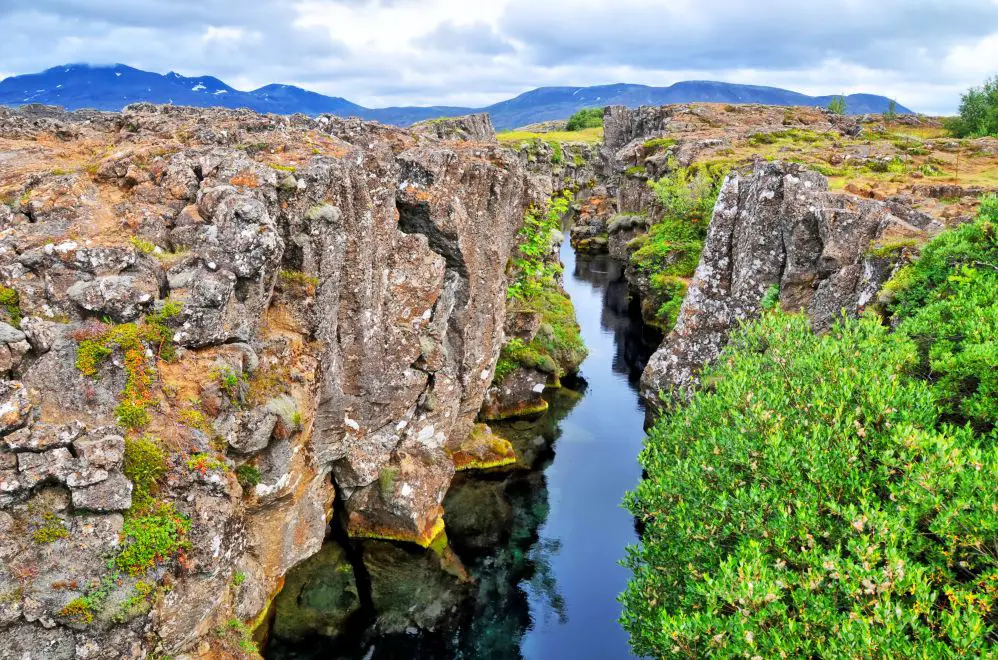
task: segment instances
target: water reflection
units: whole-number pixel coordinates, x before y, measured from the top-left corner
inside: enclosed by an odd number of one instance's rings
[[[271,638],[264,655],[268,658],[454,658],[512,660],[523,658],[624,658],[630,655],[626,636],[617,623],[620,609],[615,599],[626,583],[627,572],[618,565],[626,545],[636,541],[631,517],[619,506],[625,491],[635,486],[641,474],[635,458],[641,446],[644,412],[636,396],[636,381],[660,337],[646,331],[629,296],[621,265],[606,256],[575,256],[567,245],[562,252],[567,282],[590,354],[572,388],[547,392],[551,410],[540,419],[492,425],[514,445],[520,462],[507,472],[457,476],[444,502],[449,546],[426,550],[381,542],[332,539],[322,553],[289,572],[286,587],[276,602]]]

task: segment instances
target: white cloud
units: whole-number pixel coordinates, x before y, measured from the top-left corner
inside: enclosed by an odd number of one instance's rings
[[[686,79],[714,79],[785,87],[810,94],[865,92],[885,94],[916,110],[952,113],[963,90],[998,72],[998,0],[825,0],[819,3],[794,0],[493,0],[485,3],[459,0],[134,0],[0,0],[0,59],[4,69],[22,74],[67,62],[122,63],[151,70],[214,75],[243,90],[274,82],[294,84],[366,105],[486,105],[541,85],[581,85],[626,82],[663,85]]]

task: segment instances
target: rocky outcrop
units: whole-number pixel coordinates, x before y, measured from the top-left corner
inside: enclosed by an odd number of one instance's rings
[[[505,317],[505,268],[532,191],[519,158],[494,144],[492,128],[479,119],[456,120],[454,131],[408,132],[350,119],[263,116],[250,112],[137,105],[120,114],[0,110],[0,209],[0,371],[0,578],[0,657],[48,648],[47,657],[113,658],[160,654],[216,655],[231,618],[253,623],[266,609],[287,570],[319,550],[338,497],[348,534],[429,544],[442,528],[442,504],[460,455],[487,462],[489,447],[467,444],[498,358]],[[150,551],[139,566],[128,562],[147,539],[135,525],[172,525],[176,542]]]
[[[680,396],[696,383],[701,369],[719,356],[730,331],[741,321],[759,316],[764,296],[775,286],[783,309],[808,313],[816,330],[827,330],[842,313],[854,316],[875,302],[878,290],[908,256],[909,248],[942,227],[929,217],[906,208],[828,191],[826,178],[795,164],[763,163],[747,174],[732,173],[725,182],[716,205],[701,259],[684,301],[675,328],[649,362],[642,378],[642,395],[649,401],[659,401],[659,393]]]
[[[495,130],[488,112],[459,117],[434,119],[416,123],[409,128],[412,132],[444,140],[459,141],[496,142]]]

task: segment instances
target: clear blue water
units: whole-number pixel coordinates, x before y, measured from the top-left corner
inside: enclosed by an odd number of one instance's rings
[[[544,598],[528,587],[533,625],[521,643],[524,659],[575,658],[631,658],[626,634],[618,623],[620,607],[616,599],[626,586],[629,572],[618,564],[625,554],[625,547],[638,541],[632,516],[620,506],[626,491],[637,485],[642,473],[636,458],[642,447],[644,411],[637,396],[634,383],[656,342],[643,336],[643,329],[630,308],[620,265],[607,257],[576,256],[567,243],[561,252],[565,270],[565,288],[572,299],[589,354],[580,371],[588,385],[585,395],[560,423],[561,435],[555,448],[555,458],[545,471],[549,495],[550,514],[540,530],[541,542],[557,542],[561,550],[550,558],[550,568],[564,602],[564,620],[551,615]]]
[[[287,592],[277,600],[266,658],[352,658],[370,660],[396,658],[520,660],[581,659],[615,660],[632,657],[625,632],[619,627],[620,606],[616,599],[626,586],[628,571],[619,565],[627,546],[638,541],[633,519],[621,505],[625,492],[637,485],[642,473],[636,459],[642,445],[645,413],[637,394],[637,379],[661,338],[643,327],[636,305],[630,302],[621,264],[605,256],[576,255],[566,241],[561,254],[565,269],[564,284],[573,301],[589,355],[573,388],[547,392],[551,410],[539,419],[492,425],[516,446],[523,469],[496,473],[458,475],[444,503],[450,548],[472,579],[463,581],[449,574],[438,557],[430,552],[374,541],[350,541],[335,534],[329,542],[343,549],[316,557],[290,572]],[[357,576],[357,599],[344,598],[343,576],[352,574]]]

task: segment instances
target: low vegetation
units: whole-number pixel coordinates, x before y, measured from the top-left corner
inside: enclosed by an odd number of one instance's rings
[[[785,314],[775,306],[737,332],[705,380],[712,385],[663,418],[651,429],[641,459],[648,476],[626,502],[645,527],[641,545],[630,550],[627,563],[634,575],[623,598],[623,619],[636,653],[656,657],[982,657],[998,642],[994,615],[998,590],[998,517],[995,513],[998,448],[995,429],[996,313],[998,290],[995,226],[998,221],[998,202],[989,198],[977,222],[939,236],[889,287],[893,331],[876,315],[841,322],[825,335],[814,335],[806,316]]]
[[[174,359],[175,351],[172,340],[173,333],[167,326],[168,321],[178,315],[181,309],[178,303],[167,301],[160,312],[147,316],[143,322],[114,325],[94,321],[74,332],[73,336],[79,343],[77,350],[76,366],[84,375],[96,378],[102,365],[116,351],[120,351],[123,357],[126,381],[116,413],[119,424],[130,431],[144,428],[150,421],[148,409],[154,402],[152,386],[156,373],[154,362],[147,357],[147,347],[153,351],[154,357],[168,361]]]
[[[561,231],[561,221],[571,201],[571,194],[566,192],[554,195],[544,209],[530,209],[525,216],[524,225],[519,234],[518,256],[511,260],[512,280],[508,287],[508,306],[511,311],[538,313],[542,325],[535,338],[529,342],[513,338],[504,345],[494,375],[494,382],[500,382],[519,366],[534,368],[559,377],[576,368],[587,355],[571,301],[560,287],[558,280],[562,267],[551,249]]]
[[[654,306],[651,321],[665,331],[670,330],[675,323],[686,289],[686,279],[692,276],[698,264],[713,208],[727,169],[723,165],[707,163],[687,168],[675,167],[670,174],[649,184],[664,210],[663,218],[651,226],[647,234],[637,237],[632,243],[631,264],[648,277],[652,291],[651,302]]]
[[[561,131],[537,132],[517,130],[500,132],[496,136],[502,144],[509,146],[521,146],[525,143],[529,143],[536,140],[542,140],[552,145],[576,142],[591,144],[601,143],[603,139],[603,128],[600,126],[595,128],[583,129],[575,131]]]

